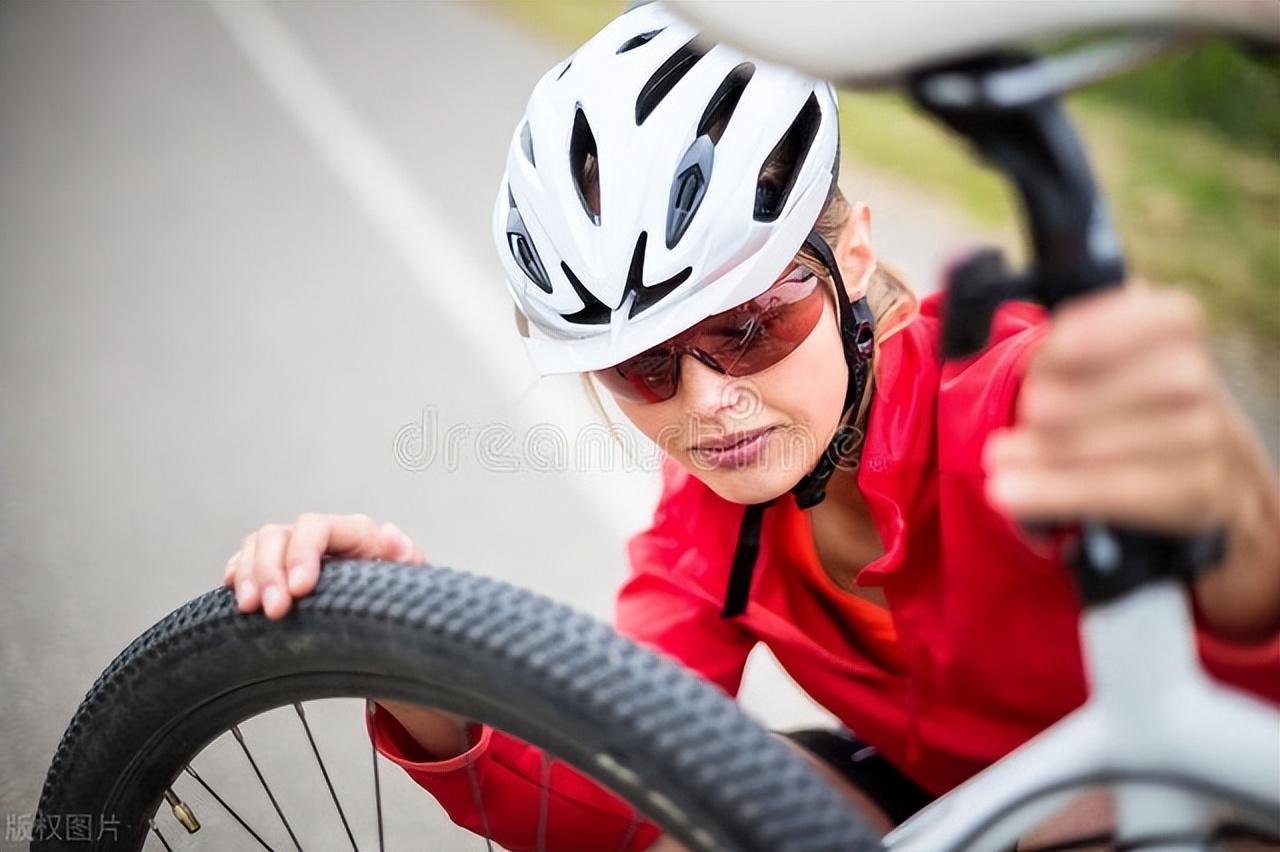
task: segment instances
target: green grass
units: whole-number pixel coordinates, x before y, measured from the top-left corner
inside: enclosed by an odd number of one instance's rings
[[[1129,256],[1129,267],[1151,280],[1188,287],[1202,298],[1212,320],[1221,327],[1243,330],[1273,345],[1280,344],[1280,114],[1280,63],[1256,60],[1225,44],[1211,44],[1192,54],[1171,58],[1068,98],[1068,107],[1084,139]],[[980,223],[1005,224],[1017,213],[1003,179],[976,163],[967,148],[896,95],[841,92],[842,145],[854,158],[940,193]],[[626,5],[615,0],[503,0],[496,5],[567,50],[587,39]]]
[[[1114,107],[1080,104],[1080,120],[1095,155],[1095,162],[1116,213],[1117,226],[1130,257],[1130,266],[1152,280],[1187,286],[1199,295],[1219,325],[1245,328],[1274,344],[1280,341],[1280,164],[1276,158],[1231,143],[1218,134],[1191,123]]]
[[[544,37],[561,45],[568,51],[584,42],[625,9],[626,3],[622,0],[494,0],[492,5],[524,22]]]

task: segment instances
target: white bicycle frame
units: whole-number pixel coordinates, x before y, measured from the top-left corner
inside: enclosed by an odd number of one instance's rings
[[[1011,849],[1020,837],[1067,804],[1089,784],[1116,782],[1114,835],[1120,842],[1190,833],[1208,835],[1221,816],[1215,800],[1252,805],[1234,818],[1280,836],[1280,712],[1266,703],[1211,681],[1199,663],[1186,591],[1174,580],[1149,584],[1117,600],[1087,609],[1081,620],[1081,638],[1092,694],[1082,707],[914,816],[885,838],[887,848],[931,851]],[[1160,849],[1203,847],[1162,842]]]

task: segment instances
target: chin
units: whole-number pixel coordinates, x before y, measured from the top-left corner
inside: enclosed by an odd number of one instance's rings
[[[774,436],[761,456],[735,466],[719,466],[708,463],[694,451],[682,453],[681,463],[695,476],[723,499],[743,505],[765,502],[786,494],[815,466],[821,453],[808,438],[808,431],[796,428],[784,428]]]
[[[690,472],[724,500],[739,504],[750,504],[768,501],[787,493],[799,482],[803,475],[803,471],[786,469],[761,463],[735,469],[713,469],[695,463],[688,466]]]

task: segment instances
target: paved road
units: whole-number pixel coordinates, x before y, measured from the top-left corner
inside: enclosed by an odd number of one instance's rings
[[[573,380],[535,380],[516,345],[486,226],[507,139],[534,78],[560,56],[482,4],[383,2],[213,6],[198,2],[61,3],[3,0],[0,13],[0,531],[7,546],[0,606],[0,811],[8,817],[32,812],[45,767],[72,710],[96,674],[129,640],[174,607],[218,582],[224,560],[247,530],[309,510],[361,511],[400,523],[436,561],[515,580],[605,617],[624,569],[623,535],[642,526],[656,494],[653,473],[596,462],[591,470],[532,471],[518,449],[531,424],[552,423],[573,441],[594,418]],[[931,281],[943,257],[972,238],[974,230],[926,197],[854,169],[845,173],[877,212],[877,242],[918,281]],[[749,679],[745,701],[772,724],[812,719],[815,712],[763,664]],[[484,428],[510,431],[514,448],[480,458]],[[443,433],[461,435],[450,458]]]
[[[573,432],[592,417],[572,382],[535,382],[510,331],[510,310],[479,311],[467,326],[455,322],[450,304],[477,292],[476,306],[489,307],[506,297],[489,249],[487,219],[505,145],[534,71],[559,58],[489,11],[441,4],[311,4],[271,8],[381,152],[354,151],[357,161],[393,163],[410,193],[448,226],[415,235],[451,280],[430,280],[363,205],[326,154],[268,86],[211,6],[201,3],[29,4],[0,5],[0,398],[4,399],[0,528],[8,546],[0,618],[3,719],[0,723],[0,812],[30,813],[56,739],[93,678],[130,639],[178,604],[217,583],[226,558],[249,529],[308,510],[359,511],[399,522],[436,561],[502,576],[546,590],[603,616],[625,567],[621,533],[640,527],[655,493],[649,474],[599,474],[506,472],[481,463],[472,442],[418,472],[398,463],[394,443],[403,426],[435,419],[437,439],[451,426],[509,428],[516,437],[545,418]],[[410,443],[412,467],[430,450]],[[486,366],[500,361],[517,366],[499,374]]]

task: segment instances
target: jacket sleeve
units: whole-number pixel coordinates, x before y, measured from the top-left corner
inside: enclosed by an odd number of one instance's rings
[[[1255,694],[1280,706],[1280,630],[1267,639],[1248,643],[1223,639],[1202,623],[1197,614],[1197,638],[1200,657],[1207,671],[1218,680]]]
[[[645,849],[657,839],[661,831],[621,799],[564,763],[547,759],[541,750],[488,725],[472,725],[471,749],[443,762],[432,760],[388,712],[376,704],[366,716],[367,731],[379,753],[400,767],[439,802],[455,824],[492,839],[513,852],[543,848],[548,850]],[[621,634],[672,658],[735,696],[753,640],[734,624],[721,619],[714,603],[698,594],[690,582],[681,582],[680,571],[695,551],[689,509],[699,486],[667,459],[663,471],[663,492],[651,526],[627,542],[632,570],[616,601],[616,627]]]

